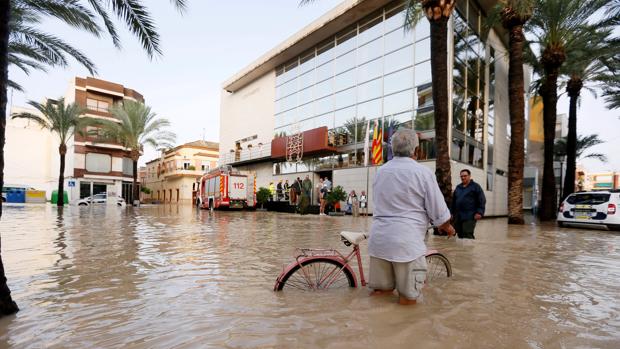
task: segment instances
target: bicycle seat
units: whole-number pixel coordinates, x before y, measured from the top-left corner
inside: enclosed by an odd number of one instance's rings
[[[368,235],[365,233],[356,232],[342,231],[340,234],[342,239],[343,239],[354,245],[359,245],[359,243],[368,238]]]

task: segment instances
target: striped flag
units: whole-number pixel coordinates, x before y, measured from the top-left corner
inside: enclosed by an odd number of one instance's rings
[[[383,156],[382,158],[383,152],[382,146],[383,138],[382,131],[379,126],[378,120],[375,120],[375,124],[374,128],[372,146],[372,164],[379,165],[383,163]]]

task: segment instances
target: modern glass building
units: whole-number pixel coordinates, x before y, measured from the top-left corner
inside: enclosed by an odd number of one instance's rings
[[[220,155],[221,163],[256,172],[259,186],[266,186],[271,182],[309,175],[314,179],[325,175],[347,190],[370,191],[376,167],[366,162],[368,127],[378,125],[384,136],[384,159],[387,158],[387,141],[391,132],[401,126],[416,129],[422,142],[418,160],[434,168],[435,149],[434,144],[435,131],[431,82],[430,43],[430,25],[424,17],[415,28],[404,28],[404,1],[366,1],[346,1],[262,57],[225,83],[222,95],[221,114]],[[506,214],[506,203],[508,135],[507,86],[496,88],[497,82],[507,84],[506,44],[502,34],[493,29],[485,31],[483,25],[485,8],[495,2],[461,0],[449,25],[449,56],[451,108],[451,136],[450,153],[453,160],[453,184],[458,183],[458,170],[468,168],[487,192],[491,214]],[[287,145],[295,134],[303,134],[303,154],[300,161],[287,161]]]

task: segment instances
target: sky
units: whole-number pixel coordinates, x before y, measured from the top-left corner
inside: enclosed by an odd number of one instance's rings
[[[159,29],[164,56],[150,60],[135,38],[120,24],[123,49],[116,49],[108,36],[98,39],[53,20],[44,21],[42,28],[81,49],[97,66],[98,78],[122,84],[141,93],[145,98],[145,102],[160,116],[170,120],[179,144],[196,140],[219,141],[220,96],[222,83],[265,53],[340,3],[340,0],[322,0],[300,7],[297,0],[268,0],[264,1],[244,0],[189,0],[187,11],[180,15],[168,1],[146,1]],[[620,141],[618,134],[620,127],[620,110],[607,111],[602,103],[584,90],[578,116],[578,134],[597,134],[607,142],[591,150],[604,153],[610,158],[607,164],[594,160],[586,160],[582,162],[589,171],[620,170]],[[9,106],[24,106],[28,100],[42,101],[45,97],[56,98],[64,95],[71,79],[76,76],[85,77],[89,72],[73,60],[68,68],[51,69],[47,72],[32,72],[27,76],[17,69],[10,69],[9,76],[24,87],[25,93],[9,91]],[[157,156],[156,150],[147,148],[139,163],[143,164]],[[558,113],[568,113],[568,99],[563,96],[558,105]]]

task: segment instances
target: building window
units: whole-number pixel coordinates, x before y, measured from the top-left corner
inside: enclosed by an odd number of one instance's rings
[[[91,110],[103,112],[108,112],[109,110],[109,102],[99,100],[90,98],[87,98],[87,108]]]
[[[123,171],[122,169],[123,174],[129,176],[133,176],[133,160],[129,158],[123,158]]]
[[[483,168],[484,140],[484,111],[485,105],[484,96],[484,87],[486,51],[479,35],[481,26],[481,16],[478,8],[469,1],[460,3],[454,14],[454,54],[453,79],[453,101],[452,144],[451,155],[452,159],[466,163],[479,168]]]
[[[202,173],[203,172],[207,172],[211,169],[210,168],[209,164],[207,164],[203,163],[201,166]]]
[[[86,169],[88,172],[107,173],[111,172],[111,156],[107,154],[93,153],[86,153]]]
[[[184,161],[183,164],[183,170],[189,170],[191,165],[190,161]]]

